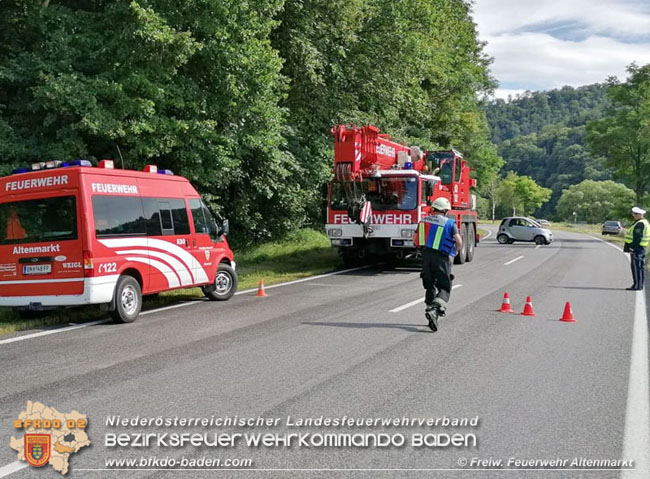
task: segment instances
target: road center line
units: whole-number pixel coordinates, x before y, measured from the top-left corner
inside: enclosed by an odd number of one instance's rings
[[[523,256],[519,256],[503,264],[506,265],[506,266],[511,264],[525,257]]]
[[[624,435],[623,454],[622,458],[634,460],[636,466],[634,470],[623,470],[621,474],[622,479],[650,478],[650,411],[648,355],[648,334],[645,295],[645,291],[638,291],[636,295],[628,390]]]
[[[418,304],[424,302],[424,298],[421,298],[391,310],[388,312],[394,313],[399,312]],[[452,285],[452,290],[462,286],[462,284],[458,284],[453,286]]]
[[[22,461],[16,461],[0,468],[0,478],[5,477],[29,466],[27,463]]]

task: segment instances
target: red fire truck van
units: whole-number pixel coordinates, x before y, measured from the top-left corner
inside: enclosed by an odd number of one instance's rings
[[[0,305],[23,311],[43,310],[55,307],[94,304],[104,305],[118,322],[133,322],[137,317],[142,307],[142,296],[175,289],[200,286],[210,300],[228,300],[237,288],[236,264],[226,238],[228,231],[228,220],[216,220],[188,180],[149,164],[143,171],[114,169],[112,160],[103,160],[94,168],[86,159],[67,163],[53,162],[35,164],[0,179]]]

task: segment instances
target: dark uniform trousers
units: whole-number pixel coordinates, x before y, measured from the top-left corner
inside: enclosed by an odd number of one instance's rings
[[[450,256],[439,251],[428,248],[423,248],[422,257],[422,270],[421,277],[425,291],[425,302],[427,306],[431,306],[436,301],[444,307],[449,300],[452,287],[451,274],[451,261]]]
[[[646,250],[642,247],[632,249],[631,254],[631,268],[633,280],[633,287],[638,288],[644,288],[645,268],[645,260]]]

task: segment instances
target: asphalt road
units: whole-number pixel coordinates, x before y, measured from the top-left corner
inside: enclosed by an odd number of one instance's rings
[[[646,477],[648,437],[647,321],[643,294],[623,290],[632,281],[626,256],[611,245],[584,235],[556,232],[556,242],[546,247],[532,244],[497,245],[493,234],[478,247],[473,262],[454,267],[456,278],[448,314],[435,335],[426,326],[422,303],[408,306],[424,296],[418,271],[407,267],[394,270],[368,268],[267,289],[267,299],[244,293],[225,303],[197,302],[143,316],[130,325],[100,324],[7,343],[0,340],[1,385],[0,412],[0,477],[61,477],[53,469],[17,468],[15,452],[8,447],[14,421],[28,400],[40,401],[65,413],[76,409],[89,417],[88,435],[93,444],[70,457],[71,477],[261,477],[558,477]],[[297,433],[324,434],[391,435],[394,441],[406,440],[402,447],[248,447],[241,442],[235,447],[106,447],[105,434],[136,433]],[[160,464],[135,470],[106,470],[106,459],[153,457],[253,459],[253,470],[167,471]],[[280,419],[278,426],[248,427],[108,427],[105,418],[119,415],[124,418],[227,417]],[[286,425],[290,415],[292,423],[302,418],[478,418],[477,426],[410,426],[300,427]],[[637,470],[624,472],[607,468],[570,467],[575,458],[589,460],[636,459]],[[413,447],[413,434],[444,441],[446,435],[460,434],[470,445],[439,447]],[[536,317],[496,313],[506,290],[516,311],[522,312],[526,296],[531,296]],[[557,471],[538,465],[524,470],[508,460],[561,460]],[[571,303],[576,323],[559,322],[566,300]],[[492,464],[471,463],[474,459],[504,461],[498,469]]]

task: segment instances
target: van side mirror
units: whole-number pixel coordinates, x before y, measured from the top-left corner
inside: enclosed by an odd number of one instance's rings
[[[220,236],[222,235],[226,235],[226,237],[229,233],[229,220],[227,219],[223,219],[220,229]]]

